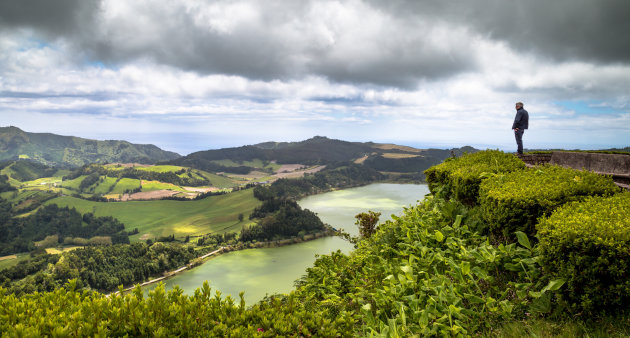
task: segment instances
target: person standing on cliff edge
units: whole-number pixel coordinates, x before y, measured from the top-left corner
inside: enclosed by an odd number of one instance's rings
[[[525,129],[528,129],[528,124],[529,116],[527,111],[523,107],[523,102],[517,102],[515,107],[517,112],[513,123],[512,128],[515,133],[515,137],[517,145],[517,152],[519,156],[523,154],[523,146],[522,139]]]

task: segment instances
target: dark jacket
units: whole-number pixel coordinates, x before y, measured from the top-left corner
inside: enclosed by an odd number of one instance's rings
[[[517,111],[512,128],[513,129],[514,129],[518,128],[519,130],[524,129],[528,129],[528,123],[529,117],[528,112],[523,108],[521,108],[517,110]]]

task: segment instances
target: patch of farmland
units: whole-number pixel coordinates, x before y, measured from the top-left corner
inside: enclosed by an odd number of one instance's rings
[[[300,170],[289,172],[280,172],[274,175],[275,177],[280,178],[294,178],[301,177],[308,173],[314,173],[322,170],[327,166],[323,165],[320,165],[322,166],[317,166],[309,168],[304,170]]]
[[[152,166],[147,164],[133,163],[112,163],[104,166],[109,169],[123,169],[133,167],[141,168],[145,167],[149,167]]]
[[[214,187],[188,187],[184,186],[186,187],[181,187],[187,191],[197,192],[200,193],[213,192],[221,190],[220,188]]]
[[[274,172],[279,173],[291,172],[306,168],[306,166],[301,164],[283,164]]]
[[[101,177],[102,180],[103,178],[103,182],[101,182],[95,187],[94,192],[96,194],[106,194],[111,191],[110,190],[116,183],[117,182],[117,178],[109,177]]]
[[[373,147],[380,149],[387,150],[399,150],[409,152],[418,153],[423,152],[423,150],[407,146],[404,146],[392,144],[378,144]]]
[[[219,188],[231,188],[237,185],[234,181],[227,177],[203,171],[199,171],[199,172],[202,176],[210,181],[212,186]]]
[[[137,168],[139,170],[147,171],[164,173],[167,172],[174,172],[178,171],[182,169],[187,169],[185,168],[180,166],[164,165],[157,165],[153,166],[149,166]]]
[[[112,194],[122,194],[126,192],[124,191],[130,191],[136,189],[141,186],[140,185],[140,180],[136,179],[127,178],[123,178],[118,181],[112,192]]]
[[[354,159],[354,163],[359,164],[361,164],[365,162],[365,161],[368,157],[368,155],[366,155],[362,157],[355,160]]]
[[[158,190],[170,190],[182,192],[186,190],[184,189],[179,186],[169,183],[162,182],[158,181],[151,181],[143,180],[141,181],[142,187],[142,191],[144,192],[148,192]]]
[[[81,183],[87,176],[81,176],[71,180],[66,180],[61,183],[61,186],[67,188],[79,191],[79,186]]]
[[[235,178],[248,181],[255,181],[260,180],[266,178],[271,178],[269,173],[264,172],[260,171],[251,171],[250,173],[245,175],[233,174],[229,174],[230,179],[231,178]]]
[[[139,192],[131,194],[124,194],[120,201],[144,200],[161,199],[166,197],[170,197],[179,193],[178,191],[168,190],[152,190],[154,191]]]
[[[422,155],[415,154],[395,153],[385,153],[381,155],[385,158],[395,159],[408,158],[421,157]]]

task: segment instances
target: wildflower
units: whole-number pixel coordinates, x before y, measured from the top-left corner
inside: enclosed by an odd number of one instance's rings
[[[264,329],[262,328],[258,328],[257,331],[260,332],[264,332]]]

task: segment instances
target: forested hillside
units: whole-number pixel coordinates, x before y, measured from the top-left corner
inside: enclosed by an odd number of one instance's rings
[[[6,159],[29,158],[41,163],[51,166],[79,166],[90,163],[121,162],[154,163],[178,158],[180,155],[173,152],[165,151],[153,145],[147,145],[133,144],[126,141],[111,140],[101,141],[69,136],[64,136],[47,133],[31,133],[23,131],[16,127],[0,127],[0,160]]]
[[[242,174],[246,174],[253,170],[260,170],[261,168],[251,164],[255,160],[261,161],[265,165],[269,163],[314,165],[319,164],[327,165],[342,162],[353,162],[380,171],[406,173],[419,173],[451,156],[458,156],[465,152],[473,152],[478,151],[471,147],[466,147],[448,150],[438,149],[418,149],[409,147],[386,144],[350,142],[318,136],[301,142],[269,142],[235,148],[228,148],[196,152],[180,158],[167,162],[169,164],[185,166],[210,171],[218,171]]]

